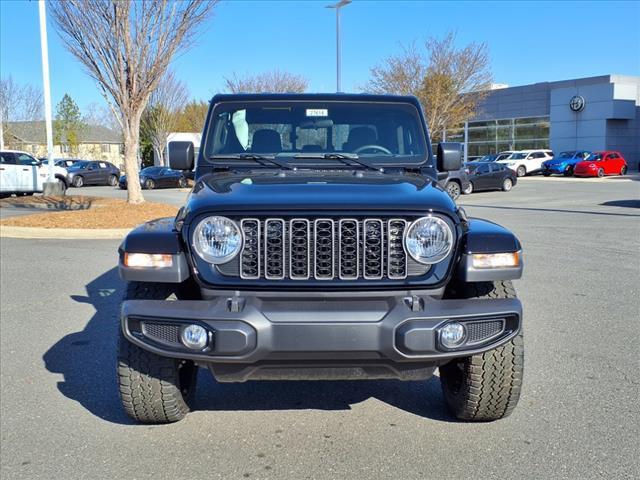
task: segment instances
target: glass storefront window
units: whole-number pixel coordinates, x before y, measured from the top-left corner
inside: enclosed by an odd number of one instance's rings
[[[468,123],[468,143],[467,148],[468,156],[475,156],[495,153],[506,150],[519,150],[549,148],[549,117],[528,117],[522,118],[503,119]]]

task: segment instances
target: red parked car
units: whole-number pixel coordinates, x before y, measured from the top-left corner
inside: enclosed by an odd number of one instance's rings
[[[627,171],[627,163],[621,154],[616,151],[600,151],[592,153],[586,160],[577,163],[574,168],[574,176],[578,176],[582,177],[591,176],[603,177],[606,175],[625,175]]]

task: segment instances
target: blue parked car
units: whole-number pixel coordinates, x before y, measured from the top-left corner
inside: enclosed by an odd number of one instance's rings
[[[564,151],[550,160],[543,162],[542,167],[542,172],[544,176],[549,176],[553,174],[562,174],[566,176],[572,176],[575,165],[588,157],[592,153],[588,151]]]

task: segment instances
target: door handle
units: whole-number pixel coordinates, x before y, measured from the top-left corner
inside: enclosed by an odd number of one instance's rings
[[[24,168],[21,170],[25,171],[29,171],[30,169],[28,168]]]
[[[4,172],[5,168],[4,167],[0,167],[0,170],[3,170]]]

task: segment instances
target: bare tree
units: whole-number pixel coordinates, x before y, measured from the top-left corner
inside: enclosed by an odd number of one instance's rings
[[[159,85],[152,93],[147,106],[143,114],[141,124],[142,134],[148,138],[152,146],[155,158],[161,166],[166,166],[166,160],[164,154],[168,136],[175,128],[178,120],[177,115],[187,102],[188,92],[186,85],[177,79],[172,71],[167,71]]]
[[[257,93],[262,92],[285,93],[301,93],[306,91],[308,87],[308,79],[303,76],[277,70],[273,70],[259,74],[240,77],[235,73],[230,77],[225,77],[225,86],[228,91],[232,93]]]
[[[92,102],[88,104],[82,117],[83,123],[87,125],[96,125],[105,127],[120,133],[121,127],[118,120],[114,115],[113,111],[108,107],[95,102]]]
[[[61,2],[51,2],[52,15],[67,49],[82,63],[90,76],[95,79],[118,120],[123,134],[125,170],[128,180],[128,203],[140,203],[144,201],[139,182],[138,154],[141,117],[152,92],[158,85],[174,55],[190,46],[196,30],[208,17],[217,0],[184,0],[177,2],[167,0],[147,1],[93,0],[66,0]]]
[[[415,95],[421,102],[434,140],[440,140],[443,130],[458,126],[475,115],[480,101],[486,96],[492,81],[488,49],[485,43],[471,43],[461,48],[455,46],[456,35],[450,31],[443,39],[430,38],[426,41],[423,49],[417,48],[415,44],[403,48],[401,53],[387,58],[379,65],[371,68],[371,78],[364,90],[376,93],[386,93],[406,95]]]
[[[8,77],[0,79],[0,133],[3,139],[9,139],[7,143],[11,143],[11,126],[8,122],[33,121],[42,119],[42,112],[43,106],[42,91],[31,85],[21,85],[15,82],[10,75]]]

